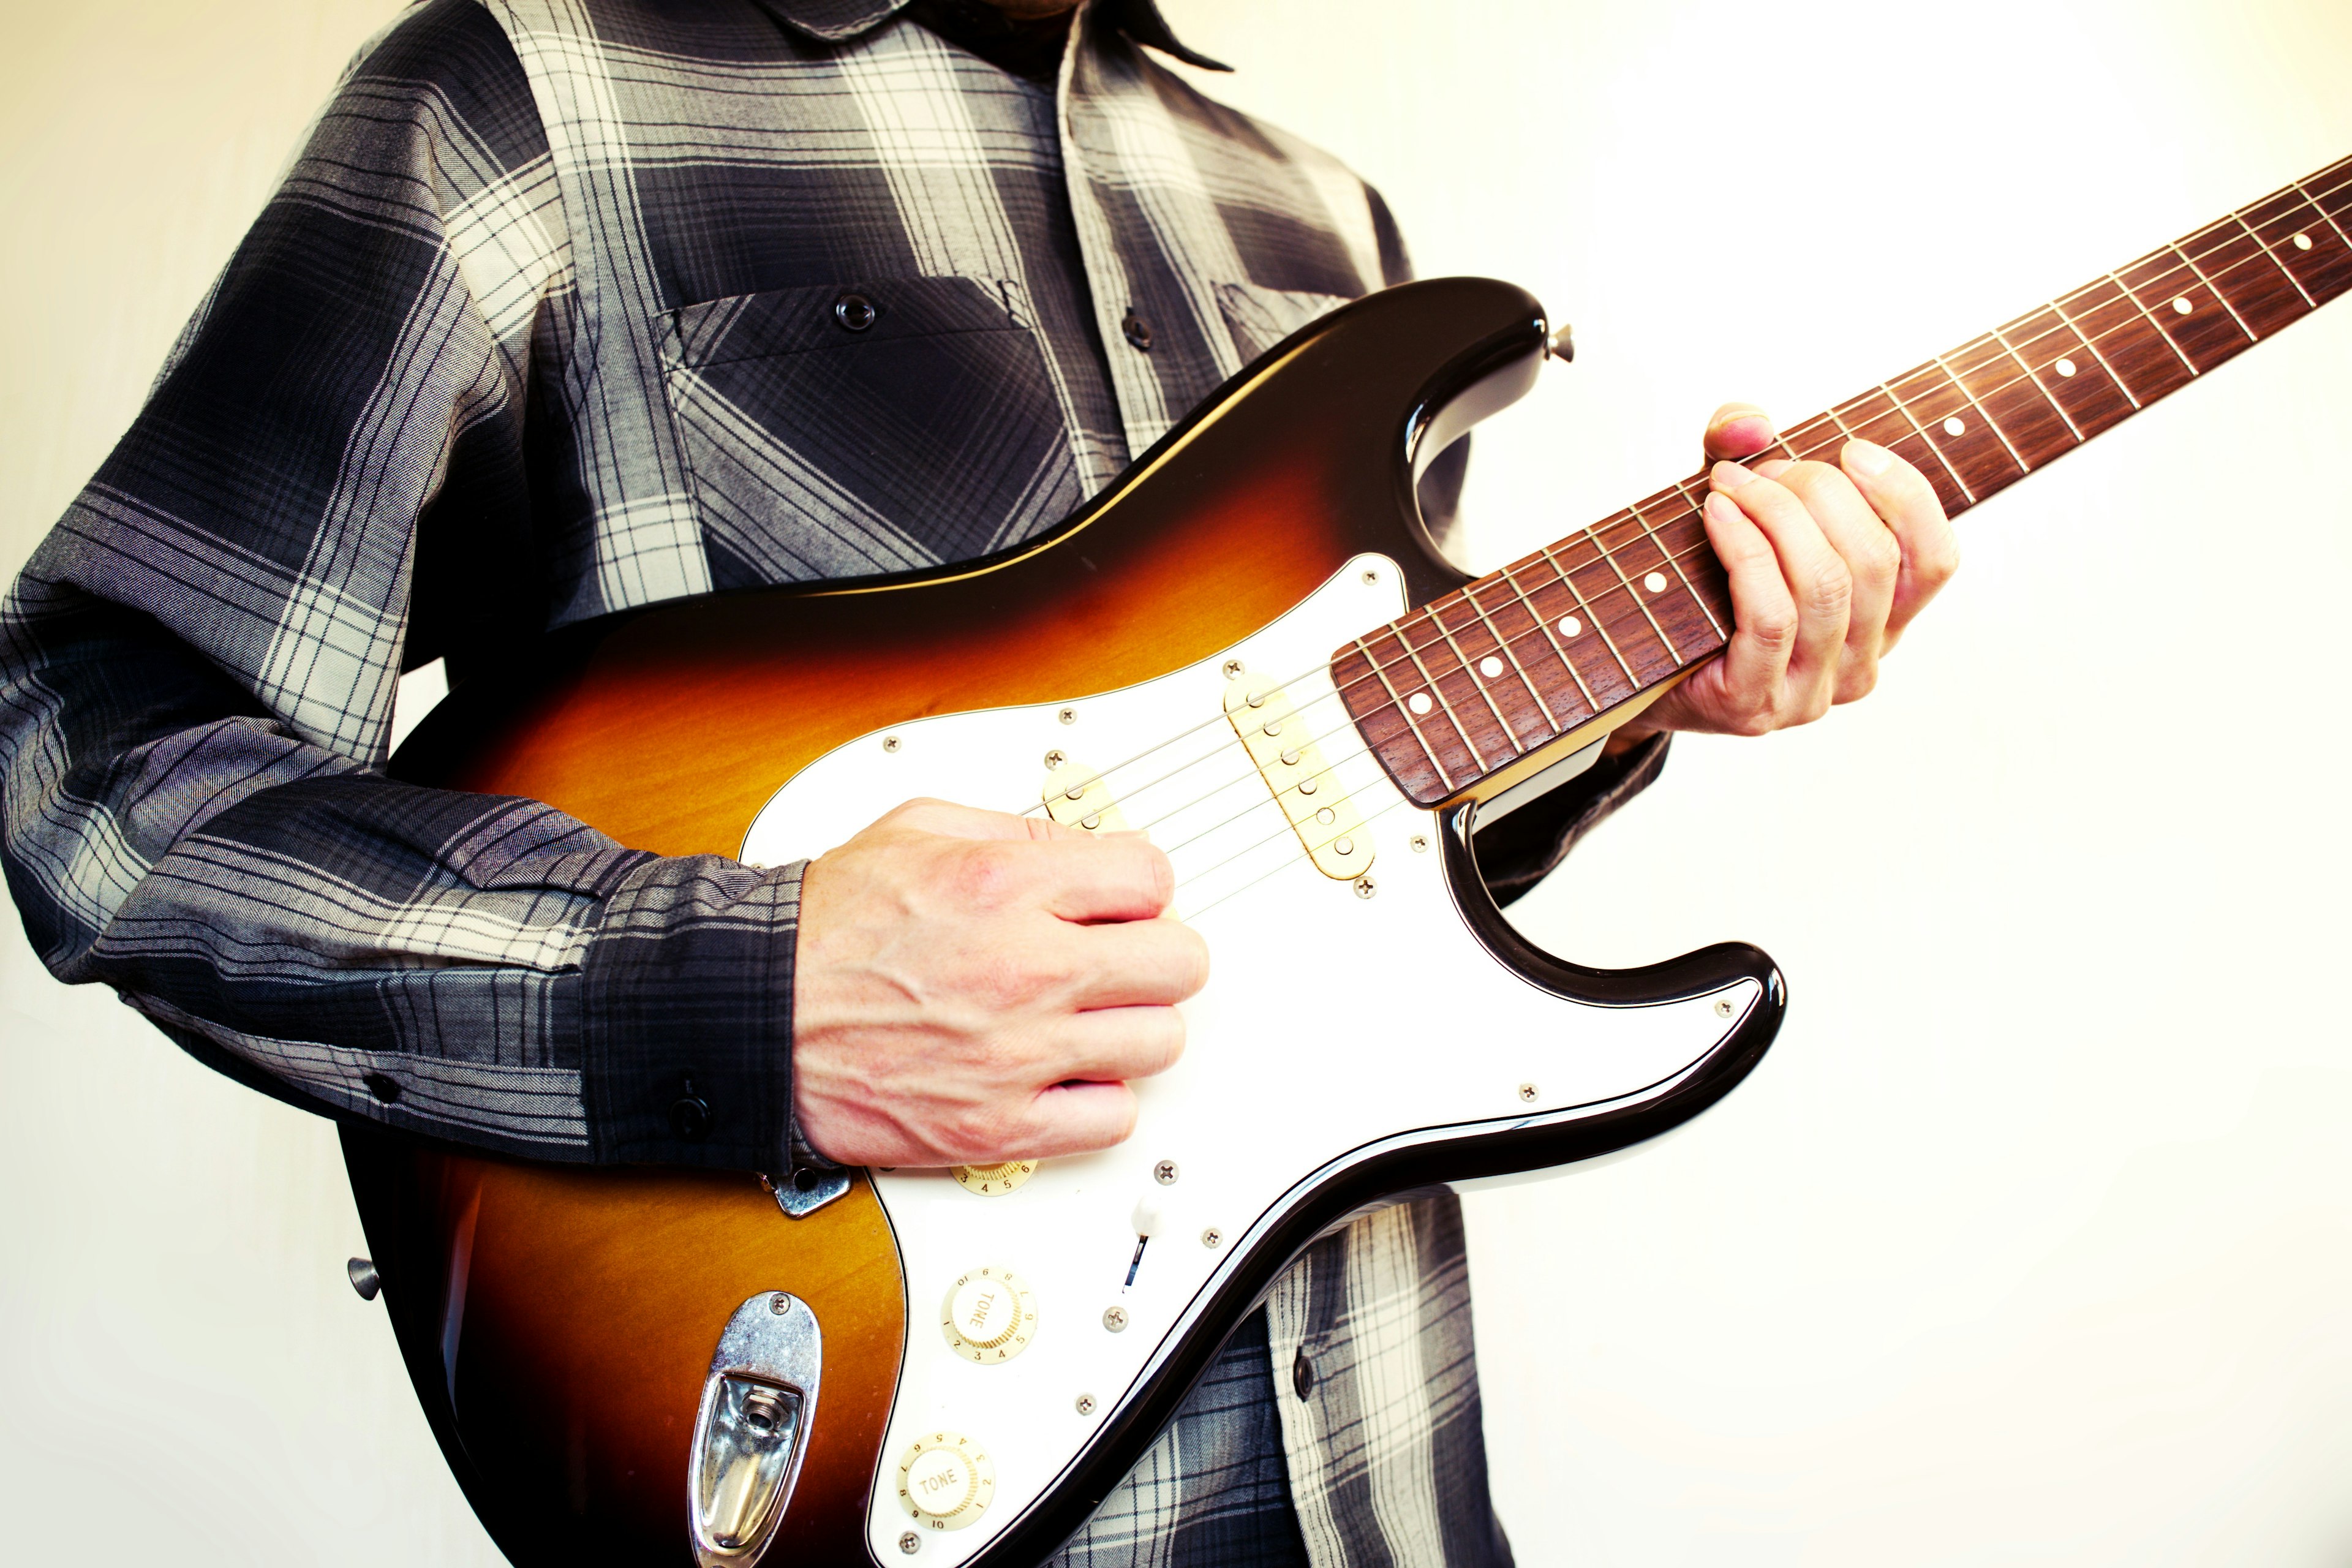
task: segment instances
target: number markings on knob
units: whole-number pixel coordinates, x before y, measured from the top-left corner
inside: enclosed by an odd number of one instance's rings
[[[990,1264],[965,1273],[947,1290],[941,1308],[940,1328],[949,1347],[961,1356],[982,1365],[1000,1364],[1020,1354],[1035,1336],[1039,1320],[1034,1290],[1011,1269]]]
[[[922,1436],[910,1446],[898,1463],[897,1491],[902,1509],[919,1524],[936,1531],[960,1530],[975,1521],[992,1500],[995,1482],[992,1463],[976,1443],[962,1435],[940,1431]]]

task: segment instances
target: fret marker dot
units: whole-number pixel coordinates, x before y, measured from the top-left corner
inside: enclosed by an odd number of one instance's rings
[[[1643,579],[1644,586],[1653,594],[1664,591],[1667,584],[1667,579],[1661,573],[1650,572]]]
[[[1964,434],[1967,428],[1966,422],[1955,415],[1943,421],[1942,427],[1948,435],[1956,437]]]
[[[1558,624],[1558,628],[1561,637],[1566,639],[1572,639],[1580,635],[1583,628],[1580,620],[1576,616],[1570,616],[1562,618]]]
[[[2193,307],[2192,303],[2186,296],[2175,298],[2171,302],[2172,309],[2179,314],[2185,315],[2192,312]]]
[[[2293,242],[2298,249],[2308,251],[2313,248],[2314,243],[2308,234],[2297,233],[2293,237]]]
[[[2055,363],[2055,369],[2062,377],[2073,377],[2077,372],[2077,365],[2069,358],[2061,358]]]
[[[1415,692],[1408,699],[1407,706],[1414,715],[1427,715],[1432,710],[1433,705],[1431,696],[1426,692]]]
[[[1490,679],[1497,678],[1501,675],[1503,668],[1502,661],[1496,658],[1490,656],[1481,659],[1477,668],[1481,674]]]

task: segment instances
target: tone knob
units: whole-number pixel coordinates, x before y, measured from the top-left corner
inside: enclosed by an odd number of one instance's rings
[[[1001,1363],[1019,1354],[1034,1337],[1038,1322],[1036,1303],[1030,1288],[1011,1270],[996,1266],[984,1266],[960,1277],[948,1291],[942,1306],[941,1329],[949,1346],[965,1358],[982,1364]]]
[[[1037,1161],[1014,1161],[982,1165],[960,1165],[952,1168],[951,1176],[965,1190],[985,1196],[1002,1195],[1016,1189],[1025,1183],[1038,1167]]]
[[[898,1468],[898,1492],[901,1504],[919,1526],[939,1531],[963,1529],[977,1520],[992,1500],[995,1480],[991,1460],[971,1439],[957,1434],[939,1432],[919,1438],[904,1454]]]

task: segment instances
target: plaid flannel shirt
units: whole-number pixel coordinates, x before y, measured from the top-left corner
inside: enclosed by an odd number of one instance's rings
[[[1197,95],[1138,46],[1184,55],[1148,0],[1097,0],[1079,15],[1055,89],[1022,81],[897,15],[905,0],[426,0],[365,50],[168,360],[142,412],[0,605],[0,849],[32,943],[60,979],[104,982],[207,1063],[303,1106],[531,1158],[776,1169],[787,1160],[793,927],[801,869],[635,852],[539,803],[408,786],[383,771],[397,676],[440,656],[457,677],[519,641],[584,617],[717,588],[924,566],[998,549],[1050,527],[1256,353],[1338,302],[1406,276],[1402,245],[1376,194],[1324,153]],[[1440,1195],[1358,1219],[1293,1268],[1129,1483],[1070,1547],[1071,1562],[1349,1564],[1507,1562],[1487,1503],[1458,1212]],[[1587,788],[1523,860],[1542,865],[1655,770],[1646,763]],[[830,312],[850,289],[882,302],[880,321],[850,344]],[[674,1127],[667,1110],[690,1070],[709,1121]]]

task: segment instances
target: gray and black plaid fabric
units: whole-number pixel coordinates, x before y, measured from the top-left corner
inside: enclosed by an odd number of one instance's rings
[[[142,413],[0,605],[0,851],[32,943],[61,979],[105,982],[204,1060],[301,1105],[532,1158],[776,1169],[784,1160],[798,867],[635,852],[538,803],[409,787],[383,772],[396,677],[439,656],[461,676],[564,623],[709,589],[919,567],[1003,547],[1055,522],[1258,351],[1336,303],[1405,276],[1402,247],[1377,195],[1329,157],[1195,94],[1139,47],[1181,50],[1147,0],[1098,0],[1081,14],[1054,87],[1016,78],[895,14],[903,0],[425,0],[366,50],[172,354]],[[1458,1222],[1447,1198],[1361,1219],[1297,1268],[1145,1465],[1073,1551],[1073,1562],[1352,1563],[1500,1562],[1487,1511]],[[851,332],[834,306],[853,292],[872,304],[871,326]],[[688,1083],[709,1114],[672,1120]]]

